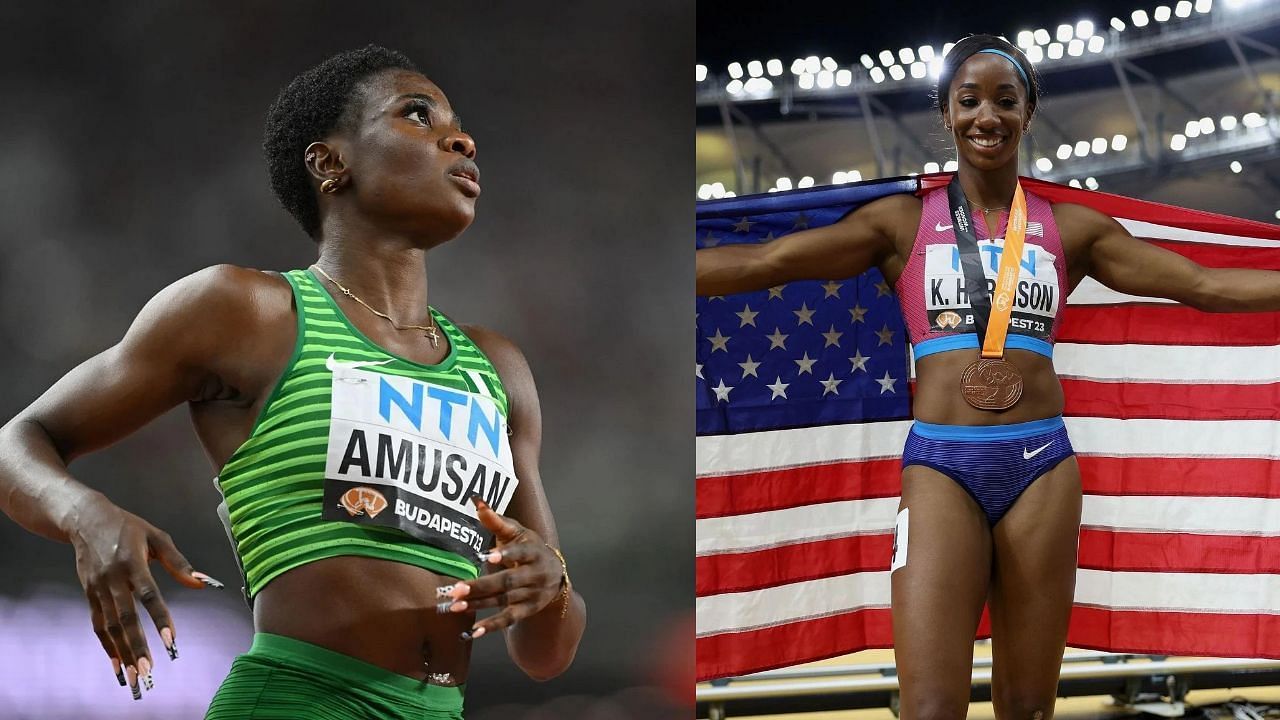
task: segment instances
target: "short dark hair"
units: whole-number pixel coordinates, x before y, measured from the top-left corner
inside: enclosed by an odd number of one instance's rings
[[[363,48],[336,54],[298,75],[283,88],[267,112],[263,148],[272,190],[283,206],[313,239],[317,239],[320,228],[318,203],[303,156],[307,146],[327,136],[335,130],[349,128],[354,122],[361,83],[371,76],[385,70],[400,69],[418,72],[416,67],[404,54],[371,44]]]
[[[994,35],[979,34],[968,36],[956,43],[945,56],[935,91],[936,105],[940,112],[946,105],[951,83],[956,71],[971,56],[984,50],[997,50],[1012,57],[1022,71],[1020,75],[1028,92],[1028,105],[1034,114],[1040,93],[1040,79],[1033,65],[1021,50],[1006,40]]]

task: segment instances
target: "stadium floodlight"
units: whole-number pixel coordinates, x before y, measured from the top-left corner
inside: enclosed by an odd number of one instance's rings
[[[1113,151],[1120,152],[1124,150],[1127,146],[1127,136],[1120,134],[1116,134],[1111,141],[1111,147]]]
[[[704,183],[698,188],[697,195],[698,199],[703,200],[711,199],[712,193],[711,185]]]
[[[1036,160],[1036,167],[1042,172],[1048,172],[1052,170],[1053,166],[1052,161],[1046,157],[1041,157]]]
[[[1055,38],[1058,42],[1065,43],[1071,40],[1073,36],[1073,27],[1068,24],[1062,24],[1057,27],[1055,35]]]
[[[1083,54],[1085,45],[1083,41],[1077,38],[1070,41],[1067,46],[1067,54],[1073,57],[1078,57]]]
[[[1207,13],[1211,11],[1212,7],[1212,0],[1196,0],[1194,8],[1199,13]]]
[[[1246,128],[1255,128],[1264,126],[1266,124],[1266,120],[1261,115],[1256,112],[1251,112],[1244,115],[1241,120]]]
[[[833,72],[838,68],[838,64],[832,57],[828,56],[821,60],[822,69]]]
[[[1095,30],[1093,22],[1090,20],[1082,20],[1077,22],[1075,28],[1075,36],[1083,40],[1087,40],[1094,35]]]
[[[922,45],[917,50],[917,56],[920,61],[927,63],[931,62],[936,56],[933,46],[927,45]]]
[[[1207,135],[1215,131],[1215,126],[1212,118],[1206,117],[1200,119],[1198,123],[1200,131],[1202,135]]]
[[[1098,53],[1102,51],[1104,47],[1105,41],[1104,37],[1101,35],[1095,35],[1088,40],[1087,47],[1091,53]]]
[[[1179,18],[1186,18],[1191,16],[1193,4],[1188,0],[1180,0],[1176,5],[1174,9],[1174,15]]]
[[[812,74],[816,74],[822,69],[821,64],[821,60],[816,56],[807,56],[804,61],[804,66],[805,72]]]
[[[850,182],[857,182],[863,179],[860,171],[856,170],[850,170],[847,176]]]
[[[1047,45],[1052,39],[1047,29],[1041,28],[1034,31],[1033,35],[1035,42],[1039,45]]]
[[[1277,210],[1275,213],[1275,217],[1278,219],[1280,219],[1280,210]]]
[[[815,84],[815,78],[814,74],[805,72],[798,77],[798,85],[801,89],[808,90],[812,89]]]
[[[1091,176],[1086,178],[1084,182],[1085,187],[1091,190],[1097,190],[1099,186],[1098,181],[1093,177]]]
[[[1229,166],[1231,171],[1237,174],[1243,171],[1242,164],[1238,161],[1232,161]]]
[[[1091,145],[1089,141],[1080,140],[1074,145],[1074,154],[1078,157],[1082,158],[1087,156],[1091,149]]]
[[[748,93],[756,95],[764,95],[771,91],[773,87],[773,83],[765,77],[755,77],[747,80],[743,87]]]
[[[753,60],[748,62],[747,67],[748,74],[753,78],[761,77],[764,73],[764,67],[760,60]]]
[[[864,68],[868,70],[872,69],[875,65],[874,66],[874,61],[869,54],[864,54],[860,57],[860,61]]]
[[[834,86],[834,73],[824,69],[819,72],[816,77],[816,84],[821,89],[829,89]]]
[[[948,42],[943,45],[942,55],[945,57],[951,50],[955,44],[954,42]]]
[[[1091,144],[1091,149],[1094,154],[1104,154],[1108,147],[1108,143],[1105,137],[1096,137]]]
[[[897,81],[903,80],[906,76],[906,71],[899,65],[895,64],[889,68],[889,74],[891,78]]]
[[[1069,144],[1061,144],[1057,150],[1056,157],[1060,160],[1066,160],[1072,155],[1072,146]]]
[[[797,58],[791,63],[790,70],[792,74],[797,76],[802,75],[805,71],[805,61],[801,58]]]
[[[1223,131],[1230,131],[1236,128],[1237,124],[1237,119],[1233,116],[1229,115],[1222,117],[1219,121],[1219,125]]]
[[[879,67],[870,69],[869,74],[874,83],[878,84],[884,82],[885,78],[885,73],[883,69]]]
[[[847,182],[847,173],[844,171],[837,171],[833,174],[831,184],[842,184]]]
[[[896,62],[892,52],[888,50],[884,50],[879,53],[878,57],[882,65],[886,68],[890,67]]]
[[[722,182],[716,182],[711,185],[712,197],[718,198],[725,197],[726,189]]]
[[[1187,138],[1182,134],[1176,133],[1171,137],[1170,144],[1170,149],[1177,151],[1182,151],[1185,147]]]
[[[1017,33],[1016,38],[1016,45],[1025,50],[1035,44],[1034,32],[1030,30],[1022,30]]]
[[[723,194],[725,198],[731,198],[736,197],[736,193],[733,191],[727,191]]]
[[[743,75],[743,68],[741,64],[735,61],[729,64],[727,69],[732,79],[741,79]]]
[[[780,59],[775,58],[769,60],[766,64],[767,73],[772,77],[779,77],[783,72],[783,66]]]
[[[835,77],[836,86],[847,87],[851,85],[852,81],[852,72],[848,69],[841,69],[836,72]]]
[[[911,64],[910,69],[910,74],[912,78],[919,79],[924,78],[927,73],[927,65],[923,62],[918,61]]]
[[[1063,57],[1064,46],[1060,43],[1054,42],[1048,46],[1047,55],[1050,59],[1059,59]]]
[[[1110,23],[1111,27],[1118,32],[1123,32],[1126,27],[1124,21],[1117,17],[1112,17]]]
[[[955,160],[949,160],[944,163],[943,168],[943,172],[953,172],[957,171],[958,167],[958,162]]]
[[[708,71],[707,66],[700,64],[696,64],[696,82],[701,82],[705,81],[708,75]]]
[[[940,165],[936,162],[931,161],[925,163],[923,170],[926,173],[936,173],[940,171]]]
[[[744,91],[744,83],[738,79],[732,79],[726,86],[726,91],[735,95]]]
[[[915,61],[915,57],[914,50],[909,47],[899,49],[898,53],[898,57],[901,63],[905,65],[909,65]]]
[[[1201,133],[1200,125],[1198,120],[1188,121],[1184,129],[1184,133],[1188,139],[1198,138]]]
[[[1072,178],[1068,183],[1068,185],[1074,188],[1078,189],[1082,187],[1078,179]]]
[[[779,177],[776,182],[776,187],[780,190],[785,191],[793,189],[792,180],[788,177]]]
[[[806,188],[814,186],[814,178],[810,176],[805,176],[801,178],[797,184],[797,188]]]
[[[1133,25],[1139,28],[1145,27],[1149,22],[1147,14],[1145,10],[1139,9],[1132,12],[1131,17]]]
[[[1036,64],[1044,60],[1044,56],[1043,49],[1038,45],[1034,45],[1027,49],[1025,54],[1031,63]]]
[[[1171,15],[1171,11],[1169,7],[1164,5],[1160,5],[1154,10],[1153,15],[1154,20],[1158,22],[1164,22],[1170,19]]]
[[[935,80],[939,79],[942,73],[944,65],[944,58],[940,56],[935,56],[929,63],[929,74],[931,78]]]

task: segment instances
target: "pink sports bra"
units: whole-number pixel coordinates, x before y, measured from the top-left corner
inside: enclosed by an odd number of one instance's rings
[[[921,220],[908,262],[895,286],[916,358],[954,349],[979,347],[952,223],[945,186],[924,195]],[[1048,201],[1027,191],[1028,225],[1006,347],[1033,351],[1050,358],[1058,329],[1058,320],[1069,286],[1060,236]],[[989,287],[993,287],[1003,249],[1007,212],[1002,212],[996,239],[988,239],[986,222],[974,221],[980,255]]]

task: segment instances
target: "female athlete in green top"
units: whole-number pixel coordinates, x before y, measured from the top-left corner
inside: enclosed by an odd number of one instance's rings
[[[426,253],[469,227],[480,191],[475,142],[463,131],[444,94],[398,53],[372,47],[332,57],[286,86],[269,113],[265,147],[275,193],[319,245],[315,270],[283,275],[230,266],[212,267],[178,281],[149,301],[120,343],[75,368],[0,431],[0,509],[32,532],[73,544],[95,631],[123,684],[150,686],[153,658],[136,602],[149,614],[172,657],[179,634],[148,566],[154,557],[183,585],[198,589],[210,581],[188,564],[167,534],[75,480],[66,469],[71,460],[124,437],[179,403],[188,402],[198,435],[221,480],[254,599],[255,643],[220,691],[208,717],[457,717],[461,700],[432,707],[432,693],[465,683],[471,640],[504,629],[511,659],[531,677],[546,680],[571,663],[585,625],[585,603],[571,588],[537,467],[541,432],[537,393],[525,359],[510,341],[484,328],[455,326],[428,308]],[[353,481],[350,494],[331,484],[384,462],[431,462],[430,438],[394,436],[405,452],[383,456],[373,433],[363,450],[347,423],[358,387],[381,391],[389,424],[422,421],[428,398],[442,399],[432,420],[445,429],[450,411],[473,444],[507,451],[515,482],[498,466],[479,481],[455,462],[456,483],[430,466],[417,479],[459,502],[433,520],[436,530],[461,543],[437,552],[386,549],[417,542],[401,531],[351,522],[430,513],[398,503],[396,492],[369,494],[385,486]],[[476,577],[476,554],[459,563],[464,547],[475,548],[482,524],[488,572]],[[281,469],[299,458],[315,469],[291,487]],[[514,488],[504,517],[472,495],[507,503],[497,488]],[[302,435],[269,441],[272,416]],[[292,403],[320,402],[317,418],[289,415]],[[339,528],[326,541],[291,542],[326,528]],[[321,379],[288,386],[300,368]],[[474,612],[485,607],[500,611],[478,622]],[[254,495],[254,478],[276,486]],[[286,516],[299,525],[291,532],[280,529]],[[248,454],[256,459],[240,468],[231,466]],[[473,367],[457,360],[469,351]],[[319,436],[311,456],[305,444]]]

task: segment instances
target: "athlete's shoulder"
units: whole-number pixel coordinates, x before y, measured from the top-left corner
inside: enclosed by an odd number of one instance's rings
[[[1070,237],[1085,240],[1097,237],[1118,226],[1117,222],[1109,216],[1099,211],[1087,206],[1075,203],[1054,203],[1051,207],[1054,221],[1063,237]]]
[[[458,323],[457,325],[488,358],[506,382],[506,374],[529,374],[528,364],[523,353],[515,342],[494,330],[479,325]]]
[[[271,331],[280,321],[292,319],[291,289],[287,281],[278,274],[227,264],[211,266],[182,277],[160,291],[139,314],[134,325],[153,326],[163,329],[199,328],[204,335],[237,335],[254,334],[255,330]]]

